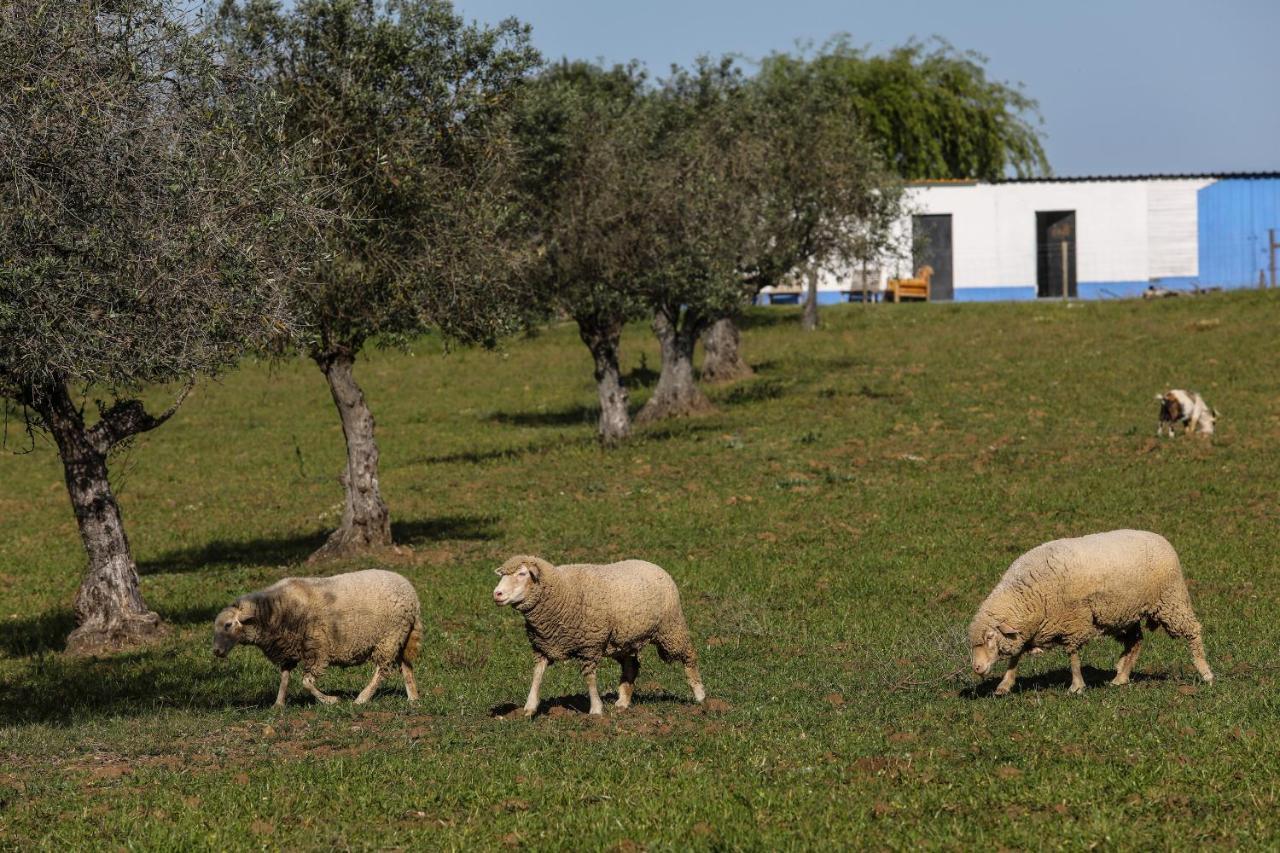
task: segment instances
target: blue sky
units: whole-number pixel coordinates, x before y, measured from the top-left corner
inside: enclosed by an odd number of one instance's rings
[[[992,77],[1025,84],[1026,92],[1040,102],[1051,166],[1059,175],[1256,171],[1280,171],[1280,0],[1056,0],[895,0],[857,3],[832,0],[660,0],[622,3],[611,0],[454,0],[464,17],[490,22],[512,15],[532,24],[535,42],[548,58],[640,59],[655,73],[704,53],[715,55],[731,52],[757,58],[807,41],[821,43],[834,33],[848,33],[854,42],[880,50],[911,38],[941,35],[957,47],[985,53]]]

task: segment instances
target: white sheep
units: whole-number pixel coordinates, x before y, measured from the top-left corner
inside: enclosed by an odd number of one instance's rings
[[[601,657],[609,656],[620,662],[622,673],[616,708],[628,708],[640,667],[638,653],[647,643],[654,643],[663,662],[681,661],[696,701],[702,703],[706,695],[698,669],[695,649],[681,608],[678,590],[670,575],[657,565],[636,559],[605,565],[555,565],[535,556],[514,556],[496,570],[501,579],[492,593],[495,605],[510,605],[524,616],[527,635],[535,653],[533,681],[523,710],[528,717],[536,712],[541,681],[549,663],[571,658],[579,660],[588,689],[591,714],[602,715],[603,705],[597,688],[596,671]]]
[[[238,642],[257,646],[282,673],[275,706],[284,706],[291,672],[300,665],[303,672],[302,683],[318,701],[329,705],[339,700],[319,690],[314,681],[330,666],[353,666],[372,661],[376,668],[372,678],[354,701],[358,704],[366,703],[393,665],[399,663],[408,699],[416,702],[417,692],[412,663],[418,653],[421,636],[420,601],[412,584],[399,574],[382,570],[367,570],[321,578],[286,578],[264,589],[244,595],[219,613],[214,624],[213,654],[224,658]]]
[[[1205,659],[1201,626],[1194,613],[1176,552],[1162,536],[1146,531],[1119,530],[1076,538],[1055,540],[1036,547],[1016,559],[980,607],[968,628],[974,673],[986,677],[997,659],[1009,657],[1008,668],[994,693],[1005,696],[1015,682],[1020,657],[1051,645],[1064,645],[1070,656],[1072,681],[1069,693],[1080,693],[1084,687],[1078,651],[1089,640],[1103,633],[1118,639],[1124,647],[1112,685],[1127,684],[1143,638],[1141,622],[1146,619],[1148,631],[1162,627],[1173,637],[1187,640],[1196,669],[1207,683],[1214,677]]]

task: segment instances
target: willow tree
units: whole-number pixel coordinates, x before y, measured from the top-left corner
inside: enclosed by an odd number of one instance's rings
[[[511,19],[492,27],[464,23],[446,0],[300,0],[286,7],[274,0],[224,0],[216,17],[227,48],[247,58],[287,101],[286,138],[312,147],[316,172],[335,176],[337,187],[328,204],[343,224],[328,232],[323,259],[313,277],[295,291],[294,305],[309,332],[303,347],[325,376],[342,423],[348,458],[340,479],[346,493],[343,520],[314,557],[337,556],[392,545],[390,515],[380,490],[373,416],[353,373],[356,359],[367,343],[399,344],[432,327],[453,341],[491,343],[515,325],[520,301],[506,234],[513,210],[513,161],[507,120],[515,92],[538,61],[524,26]]]
[[[999,180],[1010,172],[1022,178],[1049,173],[1049,165],[1040,140],[1038,104],[1015,84],[988,78],[985,57],[974,51],[959,51],[940,38],[924,43],[914,40],[879,55],[852,46],[841,37],[813,59],[820,75],[838,85],[862,128],[893,170],[906,180],[957,179]]]
[[[743,77],[734,64],[727,59],[717,63],[701,61],[690,70],[676,69],[652,98],[653,128],[649,141],[648,206],[655,238],[645,247],[642,288],[662,354],[661,374],[652,396],[637,415],[638,423],[697,413],[710,405],[697,383],[692,360],[697,341],[710,324],[741,309],[750,296],[743,277],[743,250],[760,237],[758,174],[768,153],[741,105],[746,96]]]
[[[73,604],[77,626],[67,639],[68,651],[87,652],[130,646],[165,632],[161,618],[145,603],[107,465],[111,452],[171,418],[195,379],[229,367],[247,343],[265,343],[290,329],[284,284],[298,269],[310,218],[307,184],[278,145],[276,99],[258,84],[223,61],[211,41],[188,30],[173,7],[162,0],[0,0],[0,236],[0,393],[8,416],[22,416],[31,436],[47,433],[56,446],[89,565]],[[156,415],[137,396],[151,385],[181,384],[172,404]]]
[[[643,314],[639,284],[643,271],[643,253],[655,236],[648,204],[649,165],[647,143],[650,130],[645,76],[635,65],[606,68],[583,62],[563,62],[549,68],[525,92],[518,113],[517,132],[523,157],[522,186],[536,262],[528,268],[540,301],[554,312],[574,319],[581,338],[592,356],[600,406],[598,436],[607,445],[626,439],[631,430],[628,395],[619,367],[620,340],[625,323]]]

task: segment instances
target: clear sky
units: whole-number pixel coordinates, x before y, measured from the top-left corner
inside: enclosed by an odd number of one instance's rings
[[[988,72],[997,79],[1024,83],[1026,92],[1040,102],[1050,163],[1058,175],[1263,171],[1280,171],[1280,0],[872,0],[653,0],[625,3],[614,0],[455,0],[455,6],[466,18],[492,22],[511,15],[532,24],[535,44],[552,60],[564,57],[621,61],[638,58],[657,74],[702,54],[739,53],[754,59],[805,41],[820,43],[835,33],[849,33],[854,43],[881,50],[915,37],[942,36],[958,48],[976,50],[989,57]]]

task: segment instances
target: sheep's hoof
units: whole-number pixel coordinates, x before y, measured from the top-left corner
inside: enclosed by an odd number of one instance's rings
[[[1011,688],[1007,686],[1001,686],[997,687],[993,693],[994,696],[1000,697],[1007,696],[1010,692]]]
[[[316,697],[319,702],[326,705],[330,705],[335,704],[339,701],[338,697],[330,695],[325,695]]]
[[[523,716],[527,718],[533,717],[536,713],[536,707],[532,708],[526,707],[523,710]]]
[[[1126,686],[1131,683],[1128,677],[1123,678],[1117,676],[1107,683],[1112,686]]]
[[[615,708],[619,710],[624,710],[630,707],[631,702],[627,701],[619,700],[615,702]]]
[[[1078,695],[1083,693],[1085,688],[1085,684],[1072,684],[1069,688],[1068,693],[1071,695]]]

